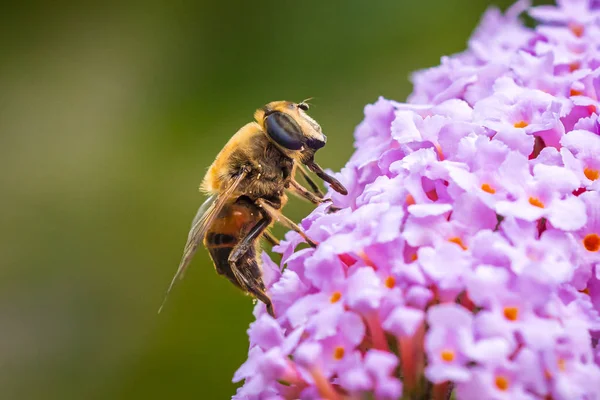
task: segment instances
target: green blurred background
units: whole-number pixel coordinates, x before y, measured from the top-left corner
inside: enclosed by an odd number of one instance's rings
[[[161,315],[156,312],[177,265],[192,217],[203,198],[196,189],[213,157],[239,127],[251,120],[254,110],[268,101],[286,99],[297,101],[313,96],[311,112],[330,139],[317,158],[321,165],[339,170],[352,152],[352,131],[362,118],[364,105],[381,95],[403,101],[410,92],[409,71],[438,64],[441,55],[461,51],[484,9],[493,3],[505,8],[511,1],[458,0],[310,1],[244,1],[80,4],[73,1],[3,4],[0,14],[0,255],[0,391],[2,399],[226,399],[236,391],[230,379],[248,352],[246,330],[252,319],[252,301],[216,274],[206,252],[201,250],[183,282],[177,285]],[[310,211],[311,206],[292,200],[285,212],[297,221]]]

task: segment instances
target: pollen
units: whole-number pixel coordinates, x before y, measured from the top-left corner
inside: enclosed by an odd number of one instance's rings
[[[374,263],[363,250],[360,250],[358,253],[359,258],[361,258],[365,263],[367,265],[375,269],[377,269],[376,265]]]
[[[569,64],[569,68],[570,72],[573,72],[579,69],[581,65],[580,64],[579,62],[573,62]]]
[[[579,290],[579,292],[587,295],[590,296],[590,292],[589,288],[586,288],[582,290]]]
[[[508,390],[509,386],[509,381],[507,377],[501,375],[497,375],[495,379],[495,384],[498,389],[502,391],[504,391]]]
[[[410,256],[410,260],[414,262],[415,261],[418,259],[418,255],[416,252]]]
[[[512,321],[516,321],[518,318],[518,311],[519,311],[517,307],[505,307],[503,311],[504,317],[508,320]]]
[[[485,183],[481,185],[481,189],[485,192],[492,194],[495,194],[496,192],[496,190],[490,185],[486,183]]]
[[[345,349],[341,346],[339,346],[334,349],[333,358],[336,360],[340,360],[344,357],[345,353]]]
[[[441,358],[444,362],[451,362],[454,360],[455,356],[455,354],[453,350],[447,349],[443,349],[440,354]]]
[[[405,201],[407,205],[412,205],[416,204],[414,197],[410,194],[408,194]]]
[[[529,203],[535,207],[544,208],[544,204],[542,201],[535,197],[530,197],[529,199]]]
[[[514,122],[514,127],[517,128],[524,128],[528,126],[528,123],[522,120],[515,123]]]
[[[337,291],[331,295],[330,300],[331,303],[336,303],[340,300],[342,296],[341,292]]]
[[[460,246],[463,250],[467,250],[467,245],[466,247],[462,240],[462,239],[458,237],[451,237],[453,238],[449,238],[448,241],[456,244]]]
[[[394,277],[392,276],[388,276],[385,280],[385,286],[391,289],[395,287],[396,282]]]
[[[583,25],[576,23],[573,23],[569,24],[569,29],[576,37],[581,38],[583,35],[585,31],[585,27]]]
[[[592,252],[598,252],[600,249],[600,236],[596,233],[590,233],[585,236],[583,240],[584,247],[589,251]]]
[[[441,161],[443,161],[445,158],[441,147],[437,142],[434,146],[438,155],[438,159]]]
[[[583,95],[583,91],[578,90],[574,89],[571,89],[570,92],[570,96],[579,96]]]
[[[586,168],[584,170],[584,174],[589,180],[593,181],[597,180],[600,176],[600,170],[596,169]]]

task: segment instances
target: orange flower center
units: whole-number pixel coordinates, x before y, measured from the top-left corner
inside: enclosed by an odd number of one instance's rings
[[[559,370],[564,372],[566,369],[566,360],[562,358],[560,358],[557,363],[558,365]]]
[[[569,29],[575,36],[579,38],[582,37],[585,31],[585,27],[583,25],[576,23],[570,23],[568,27],[569,27]]]
[[[481,185],[481,189],[485,192],[492,194],[495,194],[496,192],[496,190],[490,185],[486,183],[485,183]]]
[[[408,194],[405,201],[407,205],[412,205],[416,204],[414,197],[410,194]]]
[[[592,252],[596,252],[600,250],[600,237],[598,234],[594,233],[590,233],[585,236],[583,240],[584,247],[589,251]]]
[[[396,282],[394,277],[392,276],[388,276],[385,280],[385,286],[391,289],[392,288],[394,287]]]
[[[573,62],[569,64],[569,68],[570,72],[573,72],[579,69],[580,67],[580,63],[578,62]]]
[[[495,379],[495,384],[498,389],[502,391],[506,391],[509,387],[509,382],[507,377],[501,375],[497,375]]]
[[[358,251],[358,255],[365,263],[367,265],[375,269],[376,269],[376,267],[372,260],[367,256],[363,250]]]
[[[418,259],[418,255],[416,252],[410,256],[411,261],[413,261],[413,262],[417,260]]]
[[[591,114],[596,113],[597,110],[595,105],[590,105],[589,104],[588,109],[590,113]]]
[[[586,288],[582,290],[579,290],[579,292],[587,295],[590,296],[590,292],[589,288]]]
[[[535,197],[530,197],[529,199],[529,203],[535,207],[544,208],[544,205],[542,201]]]
[[[517,128],[524,128],[528,126],[528,123],[522,120],[515,123],[514,122],[514,127]]]
[[[584,174],[589,180],[593,181],[597,180],[600,176],[600,170],[588,168],[585,168],[584,170]]]
[[[516,307],[505,307],[503,311],[505,318],[511,321],[516,321],[518,317],[518,308]]]
[[[457,237],[451,237],[453,238],[449,238],[448,241],[456,244],[460,246],[463,250],[467,250],[467,248],[464,244],[461,238]]]
[[[583,94],[583,91],[572,89],[570,91],[570,96],[579,96]]]
[[[341,346],[337,346],[339,347],[336,347],[333,354],[333,358],[336,360],[340,360],[344,357],[345,353],[345,351],[343,347]]]
[[[331,295],[330,300],[331,303],[335,303],[337,302],[341,299],[342,295],[338,290]]]
[[[444,155],[441,147],[437,142],[434,146],[438,155],[439,160],[442,161],[444,160]]]
[[[445,349],[441,351],[440,356],[441,354],[441,359],[446,362],[451,362],[454,360],[455,356],[455,354],[453,350],[447,349]]]

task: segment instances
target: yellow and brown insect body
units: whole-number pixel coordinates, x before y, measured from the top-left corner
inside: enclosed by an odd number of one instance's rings
[[[331,185],[333,189],[343,194],[348,194],[343,185],[325,172],[314,161],[314,153],[325,144],[326,138],[318,124],[304,112],[309,108],[307,104],[279,101],[270,103],[255,112],[256,121],[243,126],[229,141],[217,156],[204,178],[201,190],[212,195],[200,208],[192,224],[179,268],[167,292],[169,293],[177,277],[183,274],[201,241],[207,247],[218,273],[224,275],[237,286],[266,304],[268,313],[275,315],[262,278],[258,242],[261,237],[265,237],[271,242],[278,241],[266,231],[275,220],[299,233],[310,246],[317,246],[295,223],[283,215],[280,211],[287,202],[286,190],[317,204],[327,201],[320,190],[303,168],[302,163]],[[313,191],[306,189],[294,179],[295,171],[300,171]]]

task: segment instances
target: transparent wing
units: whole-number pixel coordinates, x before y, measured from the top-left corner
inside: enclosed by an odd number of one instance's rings
[[[190,231],[188,234],[188,242],[194,230],[194,227],[198,226],[205,217],[206,219],[207,212],[214,204],[217,200],[217,195],[213,194],[201,205],[196,214],[191,224]]]
[[[207,231],[227,202],[236,191],[240,184],[247,175],[249,171],[244,168],[223,192],[217,195],[213,195],[207,199],[199,209],[192,223],[184,249],[182,258],[177,271],[174,276],[165,295],[163,302],[158,310],[159,314],[164,305],[169,294],[178,278],[181,279],[199,245],[202,241]]]

